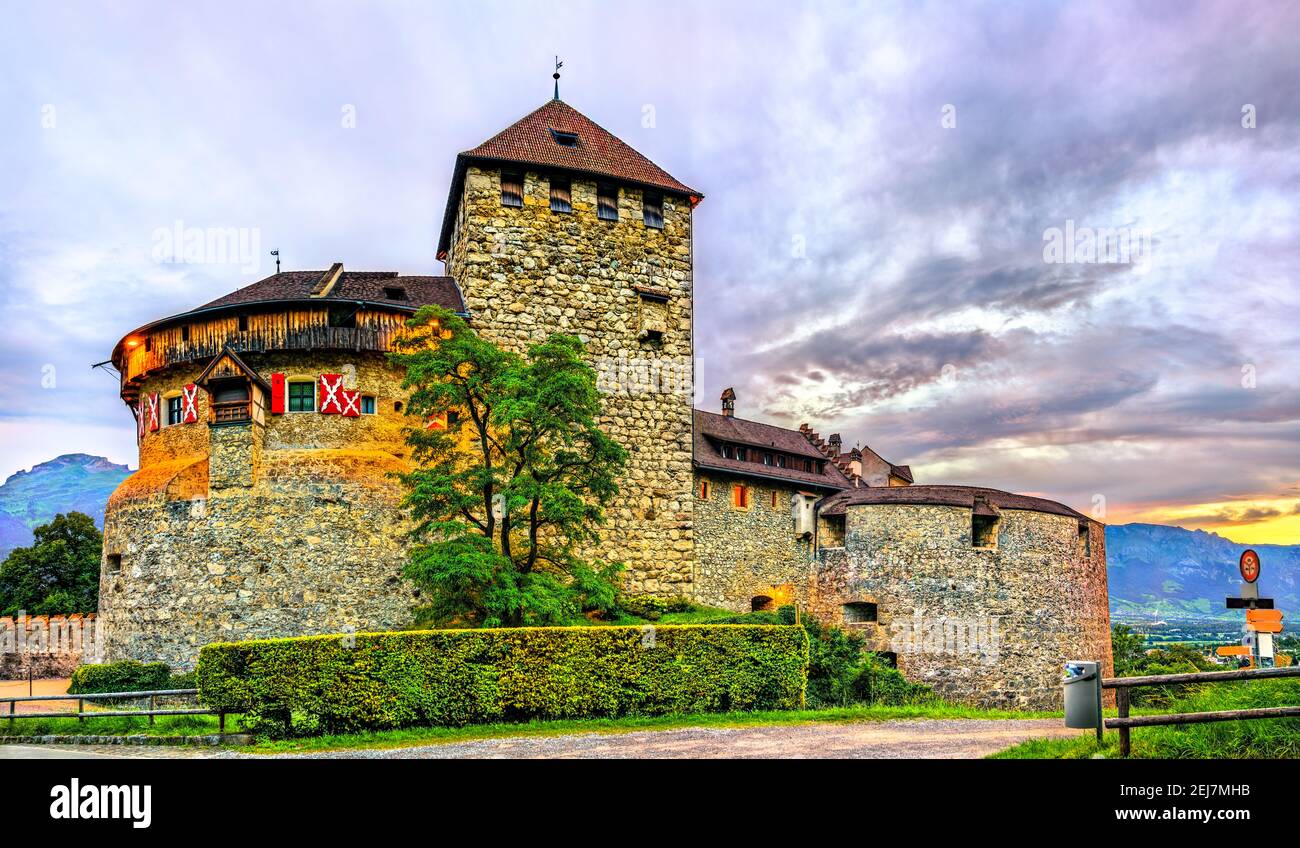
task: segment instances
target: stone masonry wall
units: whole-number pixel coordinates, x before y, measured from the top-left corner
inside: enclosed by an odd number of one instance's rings
[[[191,668],[200,646],[212,641],[358,630],[396,629],[408,624],[417,593],[399,576],[406,557],[400,483],[389,475],[407,468],[402,429],[413,421],[394,405],[405,401],[398,373],[376,354],[343,352],[308,354],[250,354],[244,359],[265,378],[276,371],[310,380],[320,373],[344,373],[346,383],[376,397],[376,415],[352,418],[314,413],[267,414],[265,426],[253,423],[208,428],[205,393],[200,392],[200,422],[146,433],[141,448],[141,468],[110,497],[105,520],[105,563],[101,575],[100,609],[106,659],[162,660],[180,668]],[[201,364],[192,369],[172,369],[148,380],[143,390],[166,392],[195,379]],[[261,441],[260,458],[247,475],[238,473],[238,444]],[[222,462],[209,462],[209,440],[217,441]],[[121,571],[109,571],[109,556],[121,556]]]
[[[572,215],[550,211],[548,176],[531,170],[525,176],[523,208],[501,206],[499,172],[470,166],[467,173],[447,266],[462,288],[475,331],[517,351],[558,331],[575,335],[586,343],[592,363],[604,374],[605,414],[601,425],[628,451],[629,459],[619,497],[608,510],[603,555],[627,563],[626,584],[630,590],[666,595],[690,594],[693,551],[691,439],[692,297],[691,210],[687,200],[665,196],[663,230],[643,224],[640,189],[621,187],[617,223],[597,219],[595,181],[572,179]],[[669,377],[650,386],[630,377],[666,366]],[[634,286],[664,293],[667,303],[642,297]],[[645,325],[663,326],[660,339],[641,337]]]
[[[1107,676],[1112,674],[1103,526],[1088,521],[1088,547],[1080,540],[1077,518],[1022,510],[1002,510],[996,548],[971,547],[971,510],[944,506],[910,505],[860,505],[847,508],[845,547],[823,549],[815,573],[809,611],[826,621],[843,623],[845,603],[864,602],[877,604],[877,623],[847,624],[867,637],[873,650],[895,652],[900,670],[909,678],[932,686],[945,698],[986,706],[1060,709],[1062,664],[1069,659],[1101,659]]]
[[[745,480],[750,490],[750,505],[747,510],[733,507],[731,487],[742,478],[696,471],[694,520],[695,534],[695,558],[694,597],[699,603],[746,612],[750,611],[753,597],[770,597],[778,605],[796,600],[806,604],[808,580],[811,568],[811,543],[796,538],[790,500],[797,490],[772,481]],[[708,480],[710,489],[708,498],[701,497],[701,482]],[[772,496],[775,491],[777,505],[772,507]]]

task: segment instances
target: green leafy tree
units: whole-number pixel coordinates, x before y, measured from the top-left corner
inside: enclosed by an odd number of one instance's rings
[[[1146,657],[1144,647],[1144,638],[1141,634],[1135,633],[1128,625],[1114,624],[1111,635],[1114,672],[1117,677],[1136,676],[1145,673],[1141,670],[1146,667]]]
[[[48,523],[35,528],[33,546],[14,549],[0,566],[0,614],[12,616],[23,610],[32,615],[48,615],[95,612],[98,604],[99,575],[103,539],[90,516],[76,511],[58,515]]]
[[[584,346],[574,337],[555,334],[520,356],[474,334],[465,321],[446,309],[424,306],[410,322],[390,359],[405,369],[410,411],[447,426],[413,428],[408,437],[417,468],[401,477],[407,488],[405,503],[416,525],[406,575],[428,593],[429,605],[420,611],[421,619],[437,624],[534,625],[565,623],[585,610],[604,610],[613,607],[619,564],[590,557],[606,507],[618,491],[616,481],[626,459],[624,450],[596,425],[602,407],[594,370],[583,361]]]

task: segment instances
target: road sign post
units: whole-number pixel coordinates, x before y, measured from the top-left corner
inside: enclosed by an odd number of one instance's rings
[[[1282,632],[1282,613],[1274,608],[1274,599],[1260,597],[1257,582],[1261,572],[1260,556],[1252,548],[1242,552],[1239,561],[1239,570],[1243,580],[1238,597],[1226,597],[1227,609],[1246,609],[1246,636],[1243,640],[1243,650],[1218,649],[1219,656],[1249,656],[1253,667],[1270,667],[1274,665],[1273,634]]]

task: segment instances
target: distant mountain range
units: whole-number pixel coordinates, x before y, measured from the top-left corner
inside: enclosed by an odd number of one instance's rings
[[[1300,545],[1251,545],[1235,543],[1212,532],[1149,524],[1109,525],[1106,530],[1110,604],[1116,618],[1139,617],[1169,620],[1222,619],[1240,622],[1243,613],[1225,609],[1225,597],[1237,596],[1242,582],[1238,568],[1240,553],[1252,547],[1261,557],[1260,595],[1274,598],[1277,608],[1295,613],[1300,607]]]
[[[1241,551],[1252,546],[1262,557],[1260,585],[1264,595],[1274,597],[1280,609],[1300,612],[1300,545],[1242,545],[1205,531],[1150,524],[1128,524],[1107,526],[1106,533],[1111,611],[1120,620],[1134,618],[1171,621],[1220,619],[1240,622],[1241,613],[1224,609],[1224,597],[1237,595],[1240,581],[1237,564]],[[32,543],[31,529],[59,513],[74,510],[89,514],[102,529],[106,501],[117,485],[131,473],[128,467],[86,454],[68,454],[12,475],[0,488],[0,560],[14,548]]]
[[[106,458],[80,454],[67,454],[35,466],[29,471],[19,471],[8,478],[0,487],[0,560],[16,547],[31,545],[33,539],[31,529],[52,519],[57,514],[76,510],[90,515],[102,530],[106,501],[112,492],[131,472],[127,466],[111,463]]]

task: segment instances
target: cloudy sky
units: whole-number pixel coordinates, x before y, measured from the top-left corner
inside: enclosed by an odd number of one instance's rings
[[[707,196],[696,212],[697,404],[713,410],[722,387],[735,385],[740,416],[840,433],[914,469],[918,482],[967,482],[1047,495],[1116,523],[1142,519],[1211,529],[1243,542],[1300,540],[1300,11],[1296,3],[810,4],[752,2],[501,4],[204,3],[6,4],[0,40],[0,293],[7,321],[0,346],[0,476],[70,451],[136,464],[132,422],[108,373],[90,370],[130,328],[190,308],[267,274],[276,247],[289,267],[442,273],[433,252],[454,157],[542,103],[550,95],[552,54],[564,58],[563,98]],[[248,235],[249,256],[204,265],[156,261],[159,230],[234,227]],[[1125,250],[1099,256],[1087,234],[1103,230]]]

